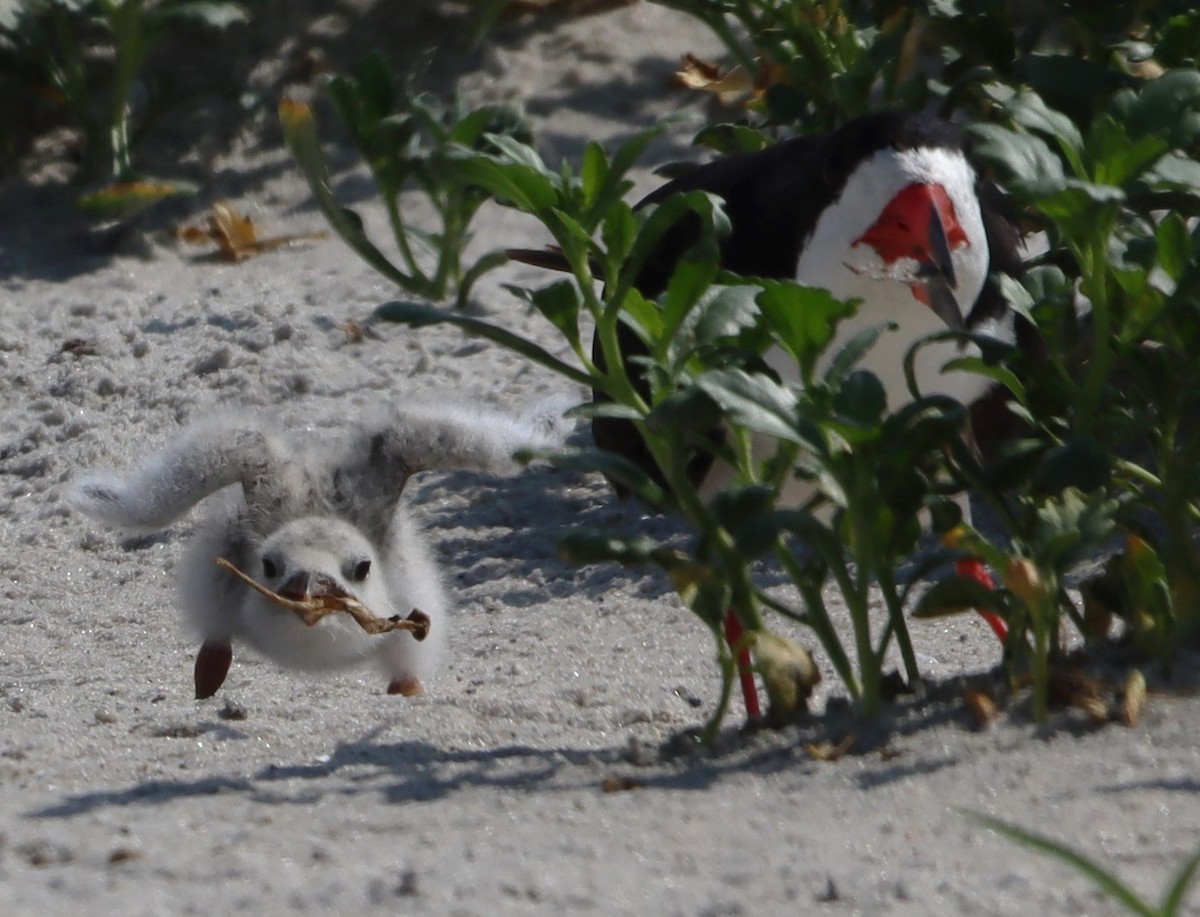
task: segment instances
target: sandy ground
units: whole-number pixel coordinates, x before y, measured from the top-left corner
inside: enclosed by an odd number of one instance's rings
[[[777,732],[740,735],[736,712],[716,751],[698,750],[686,737],[712,711],[717,689],[711,639],[657,575],[599,567],[574,571],[555,559],[555,541],[573,523],[671,533],[672,523],[615,503],[600,482],[540,469],[510,481],[469,473],[428,473],[411,486],[410,501],[429,531],[455,604],[451,649],[439,677],[416,699],[389,698],[374,671],[306,679],[239,651],[225,688],[211,701],[192,700],[193,639],[178,620],[172,573],[195,517],[158,536],[125,539],[71,513],[59,499],[64,483],[91,466],[125,467],[172,439],[187,422],[222,411],[258,411],[284,425],[336,425],[378,404],[441,392],[518,407],[564,386],[506,353],[448,330],[383,327],[357,344],[341,329],[396,293],[332,238],[231,266],[180,248],[152,224],[145,235],[83,234],[51,169],[1,189],[0,302],[0,909],[6,914],[90,913],[775,914],[1114,914],[1087,882],[967,822],[954,807],[981,809],[1074,842],[1153,896],[1200,840],[1200,706],[1184,692],[1154,695],[1139,726],[1095,729],[1066,712],[1039,730],[1019,706],[982,733],[971,728],[951,679],[993,667],[998,650],[975,619],[915,628],[925,672],[947,684],[930,702],[902,707],[839,762],[814,761],[804,743],[843,737],[853,724],[821,716]],[[683,51],[715,52],[713,40],[694,23],[645,3],[582,20],[548,18],[506,26],[482,52],[449,54],[441,79],[460,71],[472,99],[523,99],[549,161],[577,155],[586,138],[615,141],[690,102],[664,85]],[[202,202],[228,196],[273,232],[321,228],[266,116],[182,155],[165,141],[158,155],[206,179]],[[243,37],[246,53],[272,48],[282,61],[309,41],[348,55],[380,32],[367,3],[361,17],[312,19],[307,38],[290,45]],[[516,268],[491,275],[478,292],[483,305],[517,331],[554,340],[499,284],[539,278]],[[479,247],[543,240],[496,208],[481,217]],[[382,228],[357,170],[339,172],[338,190]],[[244,76],[269,102],[286,75],[263,66]],[[650,163],[680,156],[691,133],[680,128],[652,152]],[[424,42],[447,23],[430,16],[408,38]]]

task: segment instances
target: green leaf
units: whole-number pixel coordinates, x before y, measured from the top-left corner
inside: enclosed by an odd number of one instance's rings
[[[993,275],[998,283],[1002,296],[1012,311],[1033,323],[1031,311],[1035,303],[1035,297],[1022,281],[1008,274]]]
[[[505,161],[525,166],[548,178],[553,178],[556,174],[547,168],[543,160],[530,145],[510,136],[503,134],[494,134],[488,137]]]
[[[724,213],[722,200],[713,195],[697,190],[674,195],[659,203],[641,208],[635,213],[639,224],[636,239],[624,264],[613,296],[619,298],[628,289],[638,285],[644,269],[651,259],[657,256],[659,244],[665,235],[690,213],[699,218],[702,232],[697,243],[686,257],[717,260],[716,236],[728,232],[728,221]]]
[[[957,372],[970,372],[983,377],[991,379],[1003,386],[1009,391],[1021,402],[1026,402],[1026,391],[1018,376],[1011,370],[1006,367],[990,364],[981,358],[972,356],[956,358],[947,362],[941,369],[942,373]]]
[[[555,186],[555,177],[541,168],[519,159],[500,159],[464,148],[448,159],[446,165],[455,172],[463,183],[479,185],[491,193],[501,203],[534,215],[544,214],[560,202]],[[501,139],[496,135],[488,135],[494,141]],[[508,141],[512,138],[501,138]]]
[[[1072,115],[1078,124],[1085,122],[1096,97],[1105,97],[1136,82],[1133,77],[1097,61],[1066,54],[1036,54],[1018,55],[1013,64],[1014,81],[1029,85],[1056,108]]]
[[[986,485],[993,491],[1010,491],[1022,486],[1039,467],[1039,461],[1047,446],[1042,439],[1019,439],[1002,444],[999,454],[989,460],[983,470],[983,474]]]
[[[766,133],[756,128],[745,125],[724,123],[706,126],[693,137],[692,146],[707,146],[723,155],[730,155],[738,153],[759,151],[771,145],[773,141]]]
[[[1200,162],[1180,153],[1170,152],[1160,158],[1143,178],[1151,187],[1175,189],[1200,194]]]
[[[348,245],[373,268],[406,290],[416,291],[419,280],[397,268],[366,236],[361,218],[354,212],[341,206],[333,196],[328,169],[317,138],[315,122],[308,105],[285,99],[279,106],[279,115],[287,147],[300,168],[319,207],[329,223]]]
[[[757,327],[761,315],[756,303],[761,288],[755,285],[737,284],[733,285],[719,285],[711,287],[700,300],[689,319],[692,334],[699,345],[734,337],[746,329]]]
[[[580,308],[580,300],[578,288],[573,281],[563,280],[541,289],[535,290],[512,286],[506,288],[528,302],[560,331],[574,349],[579,350],[581,343],[578,321]]]
[[[657,137],[672,123],[679,119],[669,118],[653,127],[641,132],[619,147],[615,154],[595,193],[592,204],[585,217],[584,222],[593,228],[607,215],[609,211],[625,194],[632,186],[626,175],[651,142]]]
[[[955,615],[980,609],[1003,613],[1007,612],[1007,600],[1003,593],[985,586],[971,577],[953,576],[933,584],[922,596],[912,612],[912,617],[924,620]]]
[[[1172,917],[1181,913],[1185,897],[1200,864],[1200,852],[1198,852],[1185,862],[1176,875],[1162,902],[1160,912],[1163,917]]]
[[[731,369],[708,372],[696,379],[696,385],[717,403],[732,423],[749,430],[802,445],[809,444],[798,428],[796,418],[797,399],[787,388],[763,375],[751,375],[742,370]]]
[[[866,370],[856,370],[848,375],[842,382],[833,398],[833,407],[840,420],[847,421],[864,428],[873,427],[878,424],[887,406],[886,390],[876,375]]]
[[[996,166],[1007,179],[1025,182],[1063,179],[1062,162],[1041,138],[1030,134],[1020,133],[994,124],[974,124],[967,129],[977,139],[973,146],[973,155]]]
[[[1168,19],[1161,33],[1160,40],[1154,52],[1154,58],[1164,65],[1170,67],[1177,67],[1190,60],[1195,61],[1197,53],[1196,49],[1200,47],[1200,11],[1193,10],[1181,13]]]
[[[357,98],[373,122],[381,120],[395,113],[405,120],[409,120],[408,113],[398,109],[396,98],[396,85],[394,76],[383,56],[377,52],[371,52],[359,66],[354,84],[357,91]]]
[[[722,421],[721,409],[711,397],[701,390],[694,388],[689,388],[673,393],[655,405],[645,419],[649,429],[658,432],[678,430],[709,434],[719,429]]]
[[[661,301],[663,331],[655,349],[661,359],[675,339],[686,318],[710,286],[718,271],[716,260],[684,257],[677,263]]]
[[[511,332],[483,320],[439,309],[424,303],[392,301],[376,307],[374,315],[377,319],[417,327],[439,324],[450,324],[458,326],[466,333],[492,341],[579,384],[591,387],[595,382],[590,375],[554,356],[535,343]]]
[[[580,172],[580,178],[585,208],[593,205],[601,190],[602,184],[609,170],[606,154],[602,146],[596,141],[590,141],[585,145]]]
[[[1125,126],[1109,115],[1102,115],[1093,120],[1088,133],[1088,149],[1093,162],[1092,177],[1097,184],[1121,187],[1151,168],[1156,161],[1170,149],[1170,144],[1162,137],[1153,135],[1132,138]]]
[[[1060,570],[1066,569],[1093,551],[1100,549],[1116,530],[1115,515],[1118,505],[1116,501],[1097,493],[1085,493],[1069,487],[1060,496],[1046,499],[1037,509],[1037,526],[1033,553]]]
[[[566,416],[590,419],[600,417],[636,421],[641,421],[647,419],[647,415],[635,408],[629,406],[607,401],[591,401],[578,405],[567,412]]]
[[[837,300],[827,291],[802,286],[793,282],[765,280],[757,300],[759,310],[774,339],[795,359],[801,370],[800,378],[807,381],[811,378],[817,359],[833,339],[839,322],[853,314],[856,305]]]
[[[1176,146],[1189,146],[1196,138],[1200,129],[1200,117],[1196,110],[1200,105],[1200,72],[1191,68],[1170,70],[1157,79],[1148,81],[1137,94],[1130,90],[1119,94],[1113,103],[1114,111],[1133,136],[1159,137]]]
[[[731,534],[739,551],[746,558],[756,558],[773,546],[779,529],[773,511],[776,494],[773,488],[759,484],[729,487],[717,494],[711,502],[710,507],[722,527]]]
[[[1178,214],[1169,214],[1158,226],[1155,234],[1159,264],[1167,275],[1176,283],[1182,278],[1193,255],[1190,234],[1185,220]]]
[[[1089,239],[1095,236],[1098,228],[1104,232],[1126,196],[1120,188],[1071,179],[1028,183],[1020,187],[1021,193],[1028,196],[1036,207],[1057,224],[1071,240]]]
[[[852,367],[862,359],[883,333],[897,329],[894,321],[865,328],[858,332],[836,352],[824,376],[825,382],[835,388],[845,376],[851,371]]]
[[[478,149],[485,134],[492,125],[494,117],[494,111],[489,108],[480,108],[468,113],[450,126],[446,136],[446,141],[453,144],[457,144],[467,148]]]
[[[1069,488],[1074,488],[1084,492],[1093,491],[1104,486],[1112,475],[1112,459],[1107,449],[1095,437],[1079,434],[1061,445],[1051,448],[1043,457],[1035,485],[1042,493],[1058,493]]]
[[[617,201],[606,214],[601,229],[601,239],[606,251],[606,260],[612,267],[614,273],[628,256],[637,234],[637,222],[631,207],[623,201]]]
[[[1084,175],[1081,154],[1084,145],[1082,135],[1069,117],[1050,108],[1037,93],[1025,87],[1005,98],[997,98],[1006,92],[1012,93],[1008,86],[988,88],[988,93],[998,100],[1014,123],[1026,130],[1039,134],[1044,138],[1057,142],[1079,178]]]
[[[939,448],[951,440],[960,437],[968,419],[968,409],[951,396],[933,395],[908,402],[885,419],[883,433],[886,443],[894,444],[881,464],[889,466],[898,458],[909,464],[917,457]]]

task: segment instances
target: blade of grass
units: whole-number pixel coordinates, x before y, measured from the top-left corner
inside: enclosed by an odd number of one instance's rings
[[[1003,835],[1014,842],[1060,861],[1096,884],[1112,899],[1119,902],[1132,913],[1149,917],[1161,917],[1162,912],[1148,904],[1126,885],[1097,863],[1076,851],[1050,838],[985,814],[969,810],[959,809],[960,814]],[[1190,874],[1181,878],[1190,878]],[[1194,861],[1190,868],[1195,868]]]

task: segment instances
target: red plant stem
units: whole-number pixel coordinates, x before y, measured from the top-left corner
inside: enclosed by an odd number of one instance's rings
[[[751,667],[750,652],[748,646],[736,651],[738,673],[747,716],[751,721],[761,718],[761,710],[756,685]],[[724,631],[726,640],[732,649],[736,648],[744,633],[744,628],[734,612],[729,609],[724,620]]]
[[[987,571],[982,561],[976,558],[971,558],[956,561],[956,571],[958,575],[972,579],[990,589],[995,589],[995,582]],[[976,609],[977,613],[982,617],[991,628],[1001,643],[1006,643],[1008,632],[1007,624],[999,615],[992,611],[983,609]]]

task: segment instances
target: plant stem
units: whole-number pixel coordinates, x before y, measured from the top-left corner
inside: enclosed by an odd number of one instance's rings
[[[735,675],[735,661],[732,654],[732,650],[725,641],[718,626],[712,629],[716,637],[719,666],[721,671],[721,690],[716,709],[707,722],[702,732],[702,742],[707,746],[711,746],[715,740],[719,729],[727,712]]]
[[[1034,686],[1034,711],[1035,721],[1039,724],[1045,723],[1048,715],[1049,653],[1049,623],[1046,619],[1045,609],[1039,600],[1037,609],[1033,609],[1035,649],[1032,662]]]
[[[105,10],[112,34],[116,56],[109,115],[111,170],[112,178],[123,179],[130,177],[132,170],[128,140],[128,107],[129,95],[135,75],[144,55],[143,28],[143,0],[124,0]]]
[[[1107,237],[1107,233],[1100,239],[1079,253],[1084,279],[1083,290],[1090,300],[1093,326],[1092,351],[1083,386],[1077,402],[1074,420],[1077,433],[1086,434],[1092,432],[1098,420],[1098,411],[1111,369],[1113,324],[1108,289],[1105,248]]]
[[[775,553],[792,581],[800,591],[807,608],[807,623],[812,628],[850,694],[855,701],[861,699],[861,686],[821,597],[818,585],[813,583],[796,561],[784,540],[781,536],[776,542]]]
[[[415,259],[408,241],[408,232],[399,208],[397,195],[384,195],[390,225],[400,253],[408,273],[406,277],[409,285],[403,287],[410,292],[418,292],[415,288],[418,282],[424,282],[424,276]]]
[[[891,569],[880,569],[877,573],[877,578],[888,609],[888,627],[893,629],[905,668],[908,685],[912,690],[920,690],[921,678],[909,630],[904,615],[903,605],[899,598]],[[881,641],[880,654],[881,662],[887,645]]]

